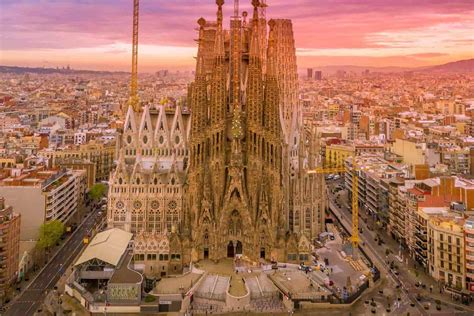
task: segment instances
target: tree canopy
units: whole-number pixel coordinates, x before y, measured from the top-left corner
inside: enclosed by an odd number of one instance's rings
[[[38,247],[44,249],[49,248],[55,245],[60,239],[64,232],[65,227],[63,223],[58,220],[52,220],[54,221],[47,222],[41,225],[38,243]]]
[[[97,183],[92,186],[89,192],[89,197],[93,200],[97,201],[101,199],[105,194],[107,189],[106,185],[102,183]]]

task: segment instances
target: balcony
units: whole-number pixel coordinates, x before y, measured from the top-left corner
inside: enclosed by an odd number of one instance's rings
[[[474,271],[474,260],[472,263],[468,263],[470,262],[466,260],[465,264],[466,266],[466,268],[471,269],[473,269]]]
[[[423,234],[416,232],[415,235],[419,241],[420,240],[422,242],[426,243],[427,241],[427,235],[425,234]]]
[[[416,241],[416,245],[422,249],[425,250],[427,250],[427,246],[426,243],[423,243],[419,241]]]

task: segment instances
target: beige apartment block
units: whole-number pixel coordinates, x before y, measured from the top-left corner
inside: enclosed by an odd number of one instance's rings
[[[58,220],[64,223],[68,223],[75,214],[84,199],[85,191],[87,186],[86,182],[85,171],[81,170],[53,169],[39,168],[32,170],[11,169],[9,174],[0,179],[0,196],[4,197],[7,204],[12,205],[17,212],[22,215],[20,240],[24,241],[37,240],[39,233],[39,227],[45,222],[54,220]]]
[[[49,163],[49,167],[54,168],[58,167],[69,166],[71,158],[84,160],[86,162],[91,162],[95,164],[95,182],[108,180],[110,173],[114,167],[114,163],[116,147],[114,142],[106,143],[100,143],[95,141],[91,141],[85,144],[56,149],[44,149],[37,154],[50,159]],[[86,164],[83,169],[87,169]]]
[[[397,138],[392,146],[391,151],[396,154],[403,157],[404,162],[413,166],[426,164],[427,160],[425,155],[426,143],[418,143],[408,140]]]
[[[415,218],[415,224],[414,231],[410,232],[414,235],[413,251],[412,256],[421,266],[427,270],[428,266],[428,223],[430,219],[435,216],[447,215],[449,211],[449,207],[443,205],[447,204],[432,196],[428,196],[425,200],[418,203],[418,209]]]
[[[466,278],[465,262],[464,219],[459,217],[451,216],[433,216],[428,222],[428,251],[429,273],[435,279],[448,286],[460,289],[466,289],[465,276]]]

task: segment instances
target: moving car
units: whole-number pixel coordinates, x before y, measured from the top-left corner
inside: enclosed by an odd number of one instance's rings
[[[298,268],[300,270],[306,272],[311,272],[313,271],[311,267],[309,266],[307,266],[303,263],[302,262]]]

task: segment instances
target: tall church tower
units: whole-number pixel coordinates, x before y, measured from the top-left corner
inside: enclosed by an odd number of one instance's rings
[[[208,258],[217,260],[226,257],[241,255],[255,261],[260,258],[284,261],[305,261],[309,259],[310,241],[321,232],[324,211],[322,182],[319,175],[308,175],[307,170],[314,168],[315,160],[313,133],[303,129],[301,112],[298,101],[298,82],[294,41],[291,21],[275,19],[268,22],[269,32],[267,38],[267,23],[264,16],[259,16],[263,5],[257,0],[252,0],[253,12],[250,22],[246,21],[247,13],[239,14],[238,9],[230,21],[230,30],[224,30],[222,8],[225,0],[217,0],[217,14],[215,23],[199,18],[198,50],[195,81],[190,85],[188,99],[192,113],[191,131],[189,140],[190,162],[188,173],[189,188],[186,230],[191,232],[192,260]]]

